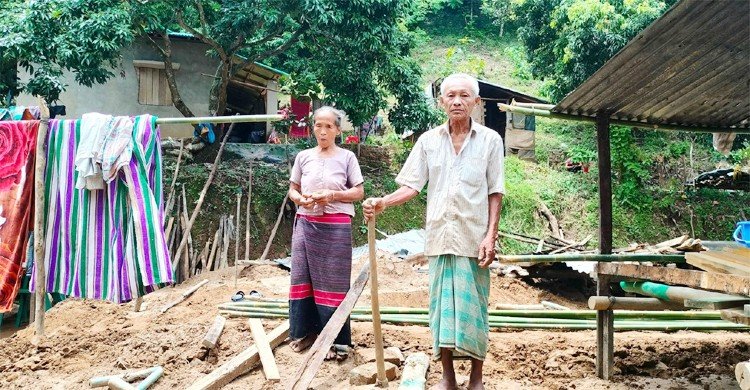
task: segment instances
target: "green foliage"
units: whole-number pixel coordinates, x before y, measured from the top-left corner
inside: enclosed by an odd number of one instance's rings
[[[731,163],[741,165],[750,166],[750,142],[745,141],[742,148],[734,150],[730,154],[728,158]]]
[[[559,100],[589,77],[626,44],[631,38],[666,11],[675,0],[570,0],[559,2],[547,0],[526,0],[519,3],[514,12],[518,17],[518,34],[526,49],[532,65],[532,71],[535,77],[545,78],[545,94],[554,100]]]
[[[73,72],[77,83],[86,86],[102,83],[114,75],[111,70],[119,65],[121,49],[132,41],[133,33],[130,24],[130,10],[126,3],[116,0],[83,0],[79,1],[47,0],[48,1],[12,2],[9,12],[0,13],[0,52],[3,62],[16,63],[31,75],[29,82],[23,87],[30,94],[44,97],[49,102],[55,102],[66,86],[60,81],[64,70]],[[7,90],[14,87],[5,82],[0,87]]]
[[[587,164],[591,162],[596,160],[597,156],[597,152],[593,150],[583,147],[579,146],[575,146],[570,150],[569,157],[573,163],[578,163]]]
[[[613,173],[617,179],[617,185],[613,189],[614,197],[624,206],[635,209],[646,207],[652,203],[652,197],[644,190],[646,182],[652,177],[648,168],[651,163],[646,155],[635,143],[632,128],[620,126],[611,126],[611,152]]]

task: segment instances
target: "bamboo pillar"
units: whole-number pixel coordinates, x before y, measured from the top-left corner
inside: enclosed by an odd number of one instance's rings
[[[612,203],[611,160],[609,117],[605,112],[599,112],[596,118],[598,161],[599,197],[600,221],[599,244],[600,254],[607,255],[612,254]],[[597,311],[597,349],[596,366],[597,376],[602,379],[609,380],[613,374],[614,326],[614,312],[610,309]],[[597,294],[601,296],[610,296],[610,277],[598,273],[597,288]]]
[[[44,173],[46,166],[46,162],[45,143],[49,128],[49,110],[45,101],[40,99],[41,120],[37,135],[36,145],[35,168],[34,215],[34,266],[36,267],[35,282],[36,287],[35,298],[35,333],[37,341],[44,336],[45,294],[46,296],[46,269],[44,261],[44,204],[45,200],[44,183]]]

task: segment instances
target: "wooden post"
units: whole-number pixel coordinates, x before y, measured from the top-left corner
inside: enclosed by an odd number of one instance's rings
[[[609,118],[606,113],[600,112],[596,118],[598,158],[600,224],[599,241],[600,254],[606,255],[612,253],[612,184]],[[614,312],[610,310],[597,311],[597,349],[596,368],[598,377],[607,380],[611,379],[613,372],[614,326]],[[597,288],[597,294],[601,296],[610,296],[610,277],[598,273]]]
[[[284,213],[284,209],[288,201],[289,196],[288,191],[284,198],[281,205],[275,224],[271,232],[270,236],[260,260],[266,260],[270,250],[271,246],[276,234]]]
[[[379,308],[377,268],[375,230],[375,219],[371,218],[368,222],[368,237],[369,255],[371,298],[372,315],[376,357],[377,375],[376,386],[385,388],[388,387],[388,380],[385,373],[384,356],[383,341]]]
[[[600,254],[612,254],[612,182],[610,140],[609,119],[606,114],[600,113],[596,120],[597,134],[599,182],[600,233],[599,238]]]
[[[46,162],[45,143],[49,128],[49,110],[44,100],[40,99],[41,119],[37,134],[35,164],[35,185],[34,224],[34,266],[36,267],[35,282],[36,293],[35,300],[35,334],[38,342],[44,335],[45,296],[46,294],[46,271],[44,253],[44,205],[45,201],[44,182],[44,174],[46,167]]]

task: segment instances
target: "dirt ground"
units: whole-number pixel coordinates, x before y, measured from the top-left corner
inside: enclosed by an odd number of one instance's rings
[[[141,312],[135,313],[132,304],[118,305],[105,302],[69,299],[51,309],[46,316],[47,337],[38,348],[31,345],[33,330],[29,327],[1,340],[2,350],[0,357],[0,389],[86,389],[88,378],[158,365],[164,366],[165,373],[153,388],[158,389],[184,388],[253,344],[246,319],[229,319],[217,349],[208,352],[199,344],[218,312],[217,305],[226,301],[237,290],[258,290],[268,297],[285,298],[289,284],[289,272],[273,266],[254,266],[243,271],[235,289],[234,268],[199,275],[181,286],[160,290],[145,297]],[[730,389],[737,387],[733,372],[735,363],[750,359],[750,334],[741,332],[617,332],[615,338],[615,379],[609,383],[595,378],[595,333],[591,331],[492,331],[490,335],[489,355],[485,365],[485,384],[488,389]],[[415,271],[411,265],[382,254],[379,260],[380,306],[427,307],[427,274]],[[566,291],[565,298],[517,280],[493,276],[490,303],[532,304],[544,299],[572,307],[581,307],[585,297]],[[227,389],[278,389],[295,372],[303,357],[284,344],[274,350],[282,379],[282,383],[267,383],[258,367],[227,385]],[[385,346],[397,346],[407,355],[420,351],[430,353],[431,336],[427,327],[383,324]],[[354,358],[339,363],[325,361],[312,385],[316,389],[348,388],[348,373],[354,366]],[[373,347],[372,323],[354,322],[352,326],[355,348]],[[210,281],[186,301],[162,315],[158,309],[203,279]],[[436,383],[440,376],[439,364],[432,362],[427,385]],[[467,381],[469,368],[468,362],[456,361],[457,373]],[[367,286],[358,304],[368,306],[370,294]],[[263,320],[268,333],[281,320]],[[352,267],[356,275],[366,262],[360,258]]]

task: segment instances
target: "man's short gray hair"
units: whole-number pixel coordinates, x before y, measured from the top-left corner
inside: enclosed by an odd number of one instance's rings
[[[345,115],[343,111],[335,108],[331,106],[322,106],[314,111],[313,116],[313,125],[316,117],[322,113],[329,113],[334,115],[335,119],[335,123],[336,127],[340,129],[341,127],[342,120]]]
[[[479,85],[478,80],[474,77],[468,74],[464,73],[454,73],[444,78],[440,86],[440,94],[443,95],[445,94],[445,89],[449,82],[460,80],[468,81],[471,89],[475,96],[479,96]]]

